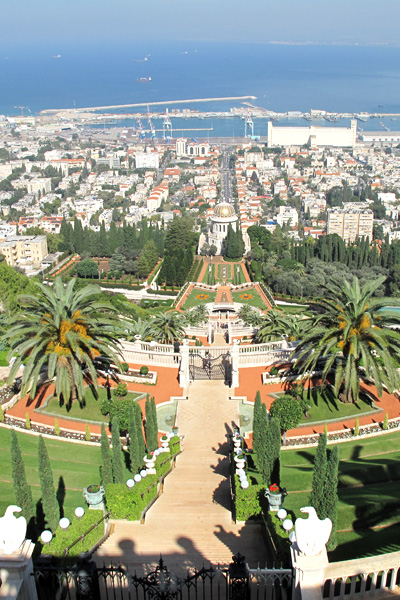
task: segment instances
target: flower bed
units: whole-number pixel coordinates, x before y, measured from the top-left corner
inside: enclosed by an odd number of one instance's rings
[[[9,403],[12,399],[14,397],[15,393],[12,388],[12,386],[4,385],[4,386],[0,388],[0,404],[4,405],[5,404]]]
[[[155,385],[157,382],[157,372],[149,371],[145,374],[143,374],[138,370],[129,370],[125,373],[121,373],[119,376],[120,380],[136,383]]]

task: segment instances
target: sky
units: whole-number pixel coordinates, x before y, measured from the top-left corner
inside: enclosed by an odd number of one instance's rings
[[[3,4],[0,13],[2,32],[0,46],[24,46],[34,44],[75,44],[81,42],[106,44],[131,41],[229,41],[262,43],[266,42],[392,44],[399,44],[400,0],[326,0],[109,0],[15,0]]]

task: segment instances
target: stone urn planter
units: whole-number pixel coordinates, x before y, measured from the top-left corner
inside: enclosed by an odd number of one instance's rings
[[[175,427],[172,427],[172,432],[173,436],[178,436],[178,432],[179,430],[177,426],[173,426]]]
[[[167,435],[163,435],[161,438],[161,447],[163,452],[169,452],[169,438]]]
[[[234,460],[236,464],[236,474],[239,469],[243,469],[245,468],[246,458],[244,454],[242,453],[235,456],[234,455]]]
[[[268,488],[266,489],[264,495],[268,500],[269,506],[269,510],[274,512],[279,510],[282,506],[284,499],[286,495],[286,489],[280,488],[277,484],[273,484]]]
[[[147,474],[156,474],[155,463],[155,458],[157,458],[153,455],[149,454],[144,456],[143,460],[145,464],[146,468]]]
[[[83,495],[86,501],[89,506],[89,509],[95,509],[99,510],[104,508],[103,502],[104,494],[105,496],[105,491],[103,486],[95,485],[91,485],[83,489]]]
[[[233,439],[233,443],[235,448],[241,448],[242,442],[242,440],[240,436],[234,436]]]

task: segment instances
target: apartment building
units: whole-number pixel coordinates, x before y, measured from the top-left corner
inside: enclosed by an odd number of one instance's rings
[[[373,222],[374,218],[372,209],[354,208],[350,206],[344,206],[343,208],[335,207],[328,210],[327,234],[338,234],[344,240],[350,242],[355,241],[357,238],[368,237],[372,240],[373,230]]]
[[[46,235],[37,235],[35,236],[13,236],[6,238],[4,242],[0,243],[0,253],[3,254],[8,265],[13,266],[28,267],[33,266],[35,267],[40,266],[41,261],[48,255],[47,240]]]

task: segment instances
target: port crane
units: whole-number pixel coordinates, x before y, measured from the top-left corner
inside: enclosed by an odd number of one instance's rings
[[[14,108],[17,108],[21,110],[21,116],[24,116],[24,109],[28,110],[29,112],[30,113],[31,113],[30,108],[27,106],[14,106]]]
[[[254,137],[254,123],[250,112],[248,112],[246,116],[245,123],[245,137],[247,138],[249,137],[253,139]]]
[[[163,120],[163,137],[164,139],[168,139],[173,136],[172,135],[172,123],[169,116],[168,112],[168,108],[167,107],[165,116]]]
[[[145,135],[143,129],[143,127],[141,121],[139,117],[136,118],[137,124],[137,130],[140,139],[144,139]]]
[[[147,118],[150,129],[151,135],[152,140],[153,139],[155,139],[156,135],[155,127],[154,126],[152,122],[150,117]]]

